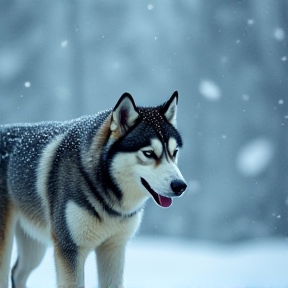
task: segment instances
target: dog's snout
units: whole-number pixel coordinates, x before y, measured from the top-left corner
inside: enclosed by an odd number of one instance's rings
[[[186,190],[187,186],[187,185],[184,181],[180,180],[173,180],[171,183],[171,188],[174,193],[178,196],[179,196]]]

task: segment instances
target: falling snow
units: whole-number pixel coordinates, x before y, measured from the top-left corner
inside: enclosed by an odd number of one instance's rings
[[[61,42],[61,47],[63,48],[67,46],[68,44],[68,40],[65,40]]]
[[[31,86],[31,82],[27,81],[24,83],[24,87],[26,88],[30,88]]]
[[[249,142],[244,146],[240,149],[237,159],[237,166],[238,170],[242,175],[254,177],[266,170],[270,164],[274,156],[274,147],[270,140],[265,138],[259,138],[253,140]]]
[[[275,39],[279,41],[283,41],[285,38],[285,32],[283,28],[278,28],[280,27],[276,28],[275,27],[273,34]]]
[[[246,94],[244,94],[243,93],[242,98],[244,101],[248,101],[250,98],[250,96]]]
[[[204,98],[211,101],[216,101],[220,99],[221,97],[221,91],[218,85],[216,85],[216,83],[210,80],[202,80],[199,84],[199,91]]]
[[[155,7],[151,4],[150,3],[147,7],[148,10],[153,10],[154,8]]]

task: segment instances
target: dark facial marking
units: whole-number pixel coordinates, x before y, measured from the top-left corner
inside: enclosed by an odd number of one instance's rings
[[[159,109],[155,108],[139,108],[139,113],[141,116],[143,121],[150,125],[155,129],[162,139],[163,139],[163,137],[162,128],[165,123],[165,119],[164,119],[163,115],[160,114]]]

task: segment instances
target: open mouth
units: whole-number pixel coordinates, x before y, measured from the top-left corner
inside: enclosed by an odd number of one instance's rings
[[[143,185],[148,191],[152,196],[157,204],[162,207],[166,208],[170,207],[172,203],[172,199],[169,197],[167,197],[160,195],[153,190],[146,180],[141,177],[141,182]]]

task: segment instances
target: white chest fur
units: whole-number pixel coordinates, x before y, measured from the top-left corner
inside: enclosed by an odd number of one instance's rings
[[[67,205],[66,212],[66,219],[68,227],[74,242],[78,245],[84,247],[90,250],[94,249],[102,243],[107,239],[111,237],[116,235],[122,239],[128,239],[134,235],[138,228],[140,224],[142,216],[142,212],[140,212],[136,215],[132,217],[128,218],[116,218],[107,216],[105,217],[102,216],[101,220],[95,217],[83,208],[78,205],[73,201],[69,201]]]

